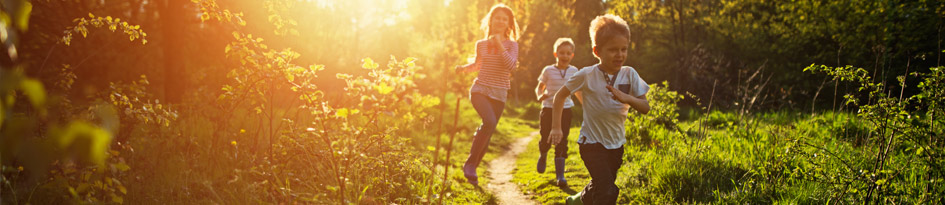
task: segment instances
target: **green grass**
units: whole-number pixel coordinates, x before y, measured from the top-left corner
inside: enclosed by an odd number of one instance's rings
[[[576,127],[571,129],[568,139],[569,144],[568,157],[565,168],[565,176],[568,181],[568,187],[560,187],[556,186],[554,160],[554,147],[549,151],[546,172],[541,174],[537,172],[536,166],[539,155],[538,143],[540,138],[539,134],[530,142],[526,151],[520,154],[516,163],[517,167],[513,174],[513,182],[519,185],[524,192],[532,196],[533,199],[543,204],[561,204],[567,196],[581,191],[590,179],[588,173],[578,152],[576,141],[579,135],[579,128]],[[534,128],[535,132],[539,128]]]
[[[860,133],[867,129],[848,114],[823,113],[816,115],[803,115],[791,112],[780,112],[750,115],[740,119],[736,114],[725,112],[714,112],[705,117],[697,116],[678,123],[678,130],[657,126],[646,128],[644,134],[648,137],[628,136],[629,141],[625,148],[624,163],[619,171],[616,183],[621,191],[618,204],[632,203],[660,204],[671,203],[774,203],[785,204],[826,203],[830,196],[824,193],[829,190],[829,185],[796,179],[790,175],[793,168],[812,169],[826,165],[841,166],[827,159],[814,162],[825,163],[815,167],[809,158],[804,160],[785,153],[785,148],[792,146],[788,142],[802,138],[806,142],[830,148],[843,158],[859,154],[854,142],[848,135]],[[563,189],[555,186],[553,163],[549,162],[547,172],[539,175],[535,170],[538,154],[537,140],[530,143],[527,151],[520,155],[513,181],[541,204],[561,204],[567,196],[579,192],[590,179],[579,155],[576,143],[579,128],[572,128],[569,137],[569,157],[565,174],[570,186]],[[815,150],[797,146],[793,149]],[[627,126],[638,126],[633,122],[629,122]],[[704,122],[708,129],[700,130]]]

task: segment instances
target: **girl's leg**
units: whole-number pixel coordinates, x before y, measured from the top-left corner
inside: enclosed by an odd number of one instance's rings
[[[491,112],[494,119],[487,121],[485,117],[483,117],[483,123],[480,127],[476,134],[476,138],[480,138],[481,134],[484,138],[484,144],[476,154],[478,154],[476,157],[477,162],[476,165],[477,166],[484,156],[486,152],[488,147],[488,143],[495,131],[498,123],[504,110],[504,102],[492,99],[480,94],[480,95],[489,102]],[[481,109],[477,108],[476,110],[478,111]],[[481,118],[484,114],[480,114]]]
[[[488,143],[494,131],[504,106],[500,101],[493,100],[479,93],[473,93],[471,97],[471,101],[474,108],[482,119],[482,123],[475,134],[473,140],[469,155],[463,167],[464,174],[470,183],[478,183],[476,172],[475,171],[479,164],[487,149]],[[500,103],[491,102],[495,101]]]

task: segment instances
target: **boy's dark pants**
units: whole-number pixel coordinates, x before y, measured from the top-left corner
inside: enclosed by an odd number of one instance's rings
[[[551,145],[548,141],[548,136],[550,133],[552,125],[552,108],[543,108],[540,113],[540,131],[541,139],[539,143],[540,154],[544,155],[550,149]],[[561,126],[563,137],[561,141],[555,145],[555,158],[567,158],[568,149],[567,144],[572,115],[571,108],[563,109],[561,120]]]
[[[616,149],[606,149],[601,143],[589,144],[579,144],[579,148],[582,160],[591,176],[591,181],[584,189],[582,200],[583,204],[592,204],[596,205],[603,204],[616,204],[616,200],[619,194],[619,190],[615,183],[617,172],[623,162],[622,158],[624,150],[623,146]]]

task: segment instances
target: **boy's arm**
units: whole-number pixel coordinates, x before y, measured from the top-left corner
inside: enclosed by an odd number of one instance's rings
[[[615,99],[622,103],[628,104],[635,110],[636,110],[642,114],[647,114],[650,109],[650,107],[646,98],[646,92],[642,95],[638,96],[633,96],[629,94],[624,93],[609,85],[607,85],[607,89],[613,94]]]
[[[643,95],[635,97],[631,97],[627,103],[628,104],[634,109],[641,113],[642,114],[647,114],[650,109],[650,107],[646,98],[646,94],[643,94]]]
[[[582,92],[574,92],[573,94],[576,96],[581,105],[585,104],[583,102],[583,96]]]
[[[562,140],[563,134],[561,130],[561,117],[563,110],[565,99],[571,95],[571,91],[565,86],[558,91],[554,97],[553,104],[552,121],[552,125],[551,130],[549,134],[549,142],[552,144],[558,144]]]
[[[543,82],[539,82],[535,89],[535,93],[538,99],[538,101],[542,101],[551,96],[544,94],[544,91],[546,87],[544,83]]]

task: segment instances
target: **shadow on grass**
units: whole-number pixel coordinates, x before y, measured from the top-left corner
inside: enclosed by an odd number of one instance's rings
[[[572,189],[568,186],[558,186],[560,190],[568,194],[569,195],[573,195],[577,193],[577,191]]]

